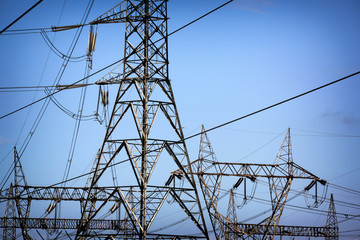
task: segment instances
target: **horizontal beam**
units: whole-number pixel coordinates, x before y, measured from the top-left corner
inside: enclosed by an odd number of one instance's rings
[[[9,199],[12,199],[16,198],[20,199],[43,200],[55,200],[78,201],[85,200],[90,189],[89,187],[49,187],[35,186],[37,187],[31,186],[16,186],[17,190],[17,195]],[[103,201],[107,200],[110,196],[111,192],[117,188],[115,187],[94,187],[93,190],[97,191],[96,200],[99,201]],[[8,199],[8,189],[0,191],[0,199]],[[113,196],[110,201],[120,200],[120,198]]]
[[[97,239],[110,239],[107,237],[111,236],[113,240],[114,239],[124,239],[130,237],[134,239],[138,237],[135,232],[131,233],[132,229],[129,226],[129,220],[113,220],[95,219],[91,219],[89,226],[89,230],[101,230],[101,233],[97,233],[96,236]],[[40,229],[44,230],[55,229],[61,229],[65,230],[70,229],[77,229],[80,223],[80,219],[60,219],[38,218],[28,218],[26,222],[28,229]],[[206,237],[187,235],[173,235],[165,234],[147,233],[147,239],[202,239]],[[0,218],[0,228],[8,227],[15,228],[21,228],[21,224],[24,220],[17,218]],[[91,237],[91,234],[87,234],[86,237]],[[113,231],[107,233],[103,231]]]
[[[294,226],[278,225],[274,233],[274,226],[251,224],[245,224],[241,223],[233,224],[225,223],[225,228],[239,235],[262,235],[267,231],[268,235],[289,236],[318,237],[330,237],[331,228],[326,227]],[[77,229],[81,219],[62,219],[28,218],[26,223],[29,229]],[[114,220],[94,219],[90,221],[89,230],[114,230],[119,231],[124,230],[128,230],[128,220]],[[0,228],[8,227],[21,228],[21,218],[0,218]]]
[[[193,169],[193,175],[212,176],[225,176],[248,177],[255,178],[259,177],[270,178],[282,178],[305,179],[309,179],[318,181],[322,183],[326,183],[326,181],[321,179],[315,175],[304,169],[298,165],[294,163],[286,164],[266,164],[244,163],[217,162],[216,162],[211,162],[209,167],[195,171]],[[192,162],[190,166],[197,170],[197,167],[192,167],[203,164],[202,161],[207,161],[202,159],[197,160]],[[182,175],[181,169],[179,169],[171,173],[177,175]],[[289,169],[291,169],[292,174],[289,176]],[[188,164],[185,168],[186,169],[190,168]]]
[[[16,188],[16,195],[9,197],[8,194],[9,190],[7,189],[0,191],[0,200],[17,199],[44,200],[65,201],[81,201],[85,200],[91,188],[87,187],[54,187],[32,186],[15,186],[12,188]],[[112,192],[118,188],[126,192],[131,190],[129,189],[136,189],[140,187],[136,185],[132,185],[130,186],[104,187],[96,187],[92,188],[92,192],[97,192],[97,195],[92,196],[92,200],[101,201],[121,201],[121,198],[117,195],[111,195]],[[176,192],[180,192],[193,191],[193,189],[185,188],[181,188],[165,186],[156,186],[148,185],[148,189],[156,189],[157,192],[167,192],[169,188]]]
[[[226,223],[227,226],[235,232],[235,234],[258,235],[263,235],[267,232],[267,235],[290,236],[316,237],[329,237],[330,232],[328,227],[322,227],[300,226],[296,226],[278,225],[274,233],[274,226],[254,224],[246,224],[240,223],[232,224]]]
[[[209,175],[216,175],[214,174],[229,176],[241,176],[248,177],[246,176],[257,177],[265,177],[269,178],[272,177],[283,178],[287,178],[291,177],[292,178],[311,179],[320,180],[320,178],[293,163],[289,164],[260,164],[238,163],[232,163],[214,162],[212,168],[206,170],[206,172],[201,172],[198,174]],[[290,167],[293,173],[291,176],[288,173]]]
[[[77,229],[80,223],[80,219],[59,219],[37,218],[29,218],[26,220],[27,228],[30,229]],[[124,230],[127,221],[123,220],[113,220],[93,219],[89,225],[89,229],[96,230]],[[0,218],[0,228],[8,227],[17,228],[21,228],[21,223],[25,220],[18,218]]]

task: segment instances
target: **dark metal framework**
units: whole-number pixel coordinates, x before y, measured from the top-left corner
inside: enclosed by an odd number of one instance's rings
[[[93,168],[94,172],[88,179],[88,184],[85,188],[62,187],[35,187],[17,182],[15,187],[1,193],[1,198],[9,201],[5,218],[1,218],[1,226],[5,228],[4,239],[15,239],[11,235],[14,228],[22,227],[24,239],[28,237],[27,232],[28,228],[58,229],[76,229],[75,239],[84,239],[101,236],[97,229],[107,230],[105,237],[141,239],[209,238],[194,178],[191,171],[184,174],[180,186],[173,180],[160,182],[153,180],[157,167],[170,165],[174,168],[161,174],[170,175],[171,170],[190,164],[182,130],[169,77],[168,64],[167,0],[125,0],[90,23],[92,25],[108,23],[126,23],[123,69],[121,73],[115,72],[110,73],[103,80],[119,86],[104,139]],[[197,236],[177,235],[171,232],[149,232],[160,210],[167,201],[175,203],[188,217],[198,231]],[[52,211],[60,201],[79,201],[81,209],[81,219],[29,218],[30,200],[50,200],[54,202],[48,206],[48,214]],[[111,165],[127,162],[129,167],[124,172],[129,175],[129,184],[112,187],[100,187]],[[116,220],[102,220],[97,218],[111,202],[111,212],[122,209]],[[122,135],[121,125],[129,126],[128,118],[135,130],[130,137]],[[54,28],[54,32],[78,27],[78,25]],[[158,125],[166,126],[166,133],[152,130]],[[13,214],[14,198],[16,202],[18,217]]]
[[[329,207],[326,226],[328,227],[326,229],[327,237],[324,239],[328,240],[332,239],[337,240],[339,239],[339,233],[338,222],[337,220],[335,206],[334,201],[333,194],[331,194]]]
[[[218,162],[204,128],[201,140],[198,160],[190,163],[169,77],[168,64],[167,0],[125,0],[89,24],[93,25],[111,23],[126,23],[124,55],[122,71],[114,70],[98,81],[99,85],[105,83],[119,86],[104,138],[85,187],[53,187],[29,186],[26,181],[16,149],[14,149],[15,174],[14,185],[0,193],[0,198],[7,201],[4,217],[0,219],[0,226],[3,230],[3,239],[14,239],[18,237],[16,229],[20,229],[23,239],[33,239],[28,233],[30,229],[51,231],[60,230],[76,230],[71,234],[64,232],[71,239],[209,239],[194,176],[198,177],[199,182],[216,239],[273,239],[275,235],[289,236],[325,237],[327,239],[338,239],[338,228],[332,194],[326,227],[286,226],[278,224],[294,179],[312,179],[305,192],[318,183],[325,184],[326,182],[293,162],[291,144],[290,129],[285,137],[274,164],[257,164]],[[240,224],[237,219],[233,189],[246,184],[246,179],[253,181],[260,177],[268,179],[272,206],[272,214],[258,224]],[[162,208],[168,202],[175,203],[193,223],[199,234],[189,235],[175,234],[171,232],[152,230],[152,226]],[[127,169],[123,170],[129,177],[129,184],[104,187],[102,181],[113,165],[128,163]],[[56,213],[54,219],[47,216],[57,207],[59,202],[73,201],[79,203],[81,218],[58,218]],[[231,190],[227,215],[222,215],[218,209],[222,179],[227,176],[239,177]],[[30,217],[31,201],[52,201],[46,211],[46,217],[34,218]],[[168,180],[161,183],[153,179],[157,168],[171,163],[174,170]],[[101,219],[100,215],[110,206],[109,214],[118,213],[115,219]],[[123,124],[127,129],[130,123],[134,130],[129,136],[122,136],[123,130],[119,131]],[[53,27],[54,32],[79,27],[79,25],[61,27]],[[109,104],[108,94],[101,91],[102,102],[104,106]],[[88,52],[93,52],[96,35],[92,34]],[[157,125],[161,126],[166,132],[155,130]]]
[[[199,155],[198,160],[194,161],[184,169],[193,169],[193,174],[198,176],[199,181],[215,235],[217,239],[238,239],[246,238],[257,239],[272,239],[277,235],[281,235],[282,229],[287,229],[291,227],[293,236],[300,236],[304,228],[315,234],[305,233],[314,237],[321,236],[327,236],[325,227],[300,227],[283,226],[278,230],[280,218],[286,202],[290,189],[292,183],[294,179],[308,179],[313,181],[304,189],[307,191],[313,186],[319,183],[323,185],[327,182],[321,179],[293,162],[291,145],[290,128],[288,131],[278,153],[274,164],[263,164],[223,162],[218,162],[209,139],[203,126],[201,137]],[[268,178],[272,207],[272,212],[270,216],[266,218],[258,224],[246,224],[238,223],[232,195],[234,189],[238,188],[242,184],[246,184],[246,179],[255,182],[257,178]],[[240,177],[230,190],[230,197],[227,216],[220,213],[219,208],[220,193],[223,177],[232,177]],[[180,175],[184,173],[179,169],[173,172],[174,175]],[[319,234],[316,236],[317,229],[321,229]]]
[[[99,210],[94,207],[96,201],[91,196],[97,191],[93,188],[110,165],[116,161],[118,156],[121,152],[125,153],[131,166],[131,171],[137,181],[133,185],[118,187],[115,195],[122,199],[119,203],[126,211],[128,219],[131,224],[135,236],[140,239],[146,239],[149,230],[155,218],[166,199],[170,197],[176,201],[200,230],[204,237],[208,237],[193,176],[190,172],[183,177],[187,183],[186,188],[177,188],[169,186],[150,185],[153,172],[161,156],[167,153],[170,161],[174,162],[176,166],[182,168],[182,164],[189,163],[187,151],[182,130],[177,111],[168,73],[167,8],[167,0],[156,1],[152,0],[134,1],[127,0],[123,2],[95,20],[93,24],[116,22],[126,22],[125,45],[125,52],[122,75],[107,80],[119,82],[119,89],[97,162],[96,169],[102,169],[93,174],[89,192],[83,206],[81,218],[77,236],[88,235],[89,225]],[[174,132],[175,137],[171,139],[165,139],[150,133],[155,124],[157,115],[161,115],[167,119],[169,129]],[[135,127],[137,134],[130,138],[121,138],[116,130],[126,116],[130,116]],[[131,188],[133,203],[126,198],[124,192],[129,192]]]
[[[243,238],[245,236],[249,236],[246,238],[255,239],[261,239],[264,235],[277,236],[290,236],[313,237],[322,237],[326,239],[335,239],[327,233],[326,227],[299,226],[277,225],[277,227],[259,224],[246,224],[238,223],[234,226],[229,228],[234,230],[232,234],[237,234],[237,238]]]

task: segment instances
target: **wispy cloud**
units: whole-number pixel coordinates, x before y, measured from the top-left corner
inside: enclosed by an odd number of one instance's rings
[[[8,144],[14,142],[10,139],[4,138],[5,137],[0,136],[0,144]]]
[[[271,0],[236,0],[234,6],[235,4],[235,7],[241,8],[241,9],[250,11],[263,14],[264,13],[266,12],[265,9],[274,5],[276,4]]]
[[[327,119],[334,119],[339,121],[347,125],[351,125],[360,123],[360,118],[356,117],[353,113],[346,113],[342,111],[334,112],[327,111],[321,115],[322,118]]]

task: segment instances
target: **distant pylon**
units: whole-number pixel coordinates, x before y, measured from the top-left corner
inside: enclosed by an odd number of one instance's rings
[[[27,188],[27,184],[20,160],[20,156],[18,154],[16,147],[14,147],[14,170],[15,174],[14,179],[14,190],[16,206],[18,215],[21,220],[20,225],[22,230],[22,234],[25,240],[26,239],[31,239],[31,238],[28,234],[28,226],[27,222],[29,217],[30,210],[31,200],[30,198],[20,198],[20,196],[24,194],[24,193],[29,194],[29,190]]]
[[[3,239],[6,240],[15,240],[16,238],[16,232],[15,223],[13,219],[17,217],[16,216],[15,202],[13,198],[14,197],[13,186],[11,182],[8,192],[7,196],[8,198],[5,211],[4,220]]]
[[[293,162],[291,141],[290,128],[289,128],[274,163],[276,165],[282,166],[283,169],[287,171],[288,178],[269,178],[269,186],[271,198],[272,206],[272,215],[263,221],[262,223],[264,223],[268,226],[262,239],[267,239],[267,235],[272,239],[273,239],[283,211],[285,206],[286,201],[288,196],[293,179],[294,178],[290,177],[294,175]],[[274,229],[274,233],[271,234],[267,231],[271,225]]]
[[[16,224],[14,219],[18,216],[22,233],[24,239],[31,239],[28,233],[28,226],[27,221],[29,217],[31,199],[27,198],[21,198],[21,196],[28,193],[27,184],[18,153],[16,147],[14,147],[14,184],[15,185],[11,184],[7,194],[8,199],[5,211],[4,220],[4,224],[3,239],[16,239]]]
[[[327,234],[325,238],[327,240],[335,240],[339,239],[339,234],[338,223],[336,215],[335,205],[334,203],[333,194],[331,194],[329,208],[327,219],[326,227],[327,229]]]
[[[227,213],[227,218],[233,222],[236,223],[237,221],[236,207],[235,200],[235,194],[233,189],[231,189],[230,192],[229,199],[229,203]]]
[[[218,176],[214,175],[206,176],[198,175],[199,180],[208,212],[210,217],[211,222],[215,235],[216,239],[228,239],[228,232],[225,227],[223,221],[221,221],[224,217],[217,210],[217,206],[220,195],[220,188],[221,184],[222,176]],[[218,162],[216,156],[210,141],[206,133],[204,126],[202,126],[202,131],[200,141],[198,160],[197,171],[200,172],[206,171],[208,168],[212,168],[214,162]]]
[[[229,222],[228,224],[231,225],[233,225],[237,223],[238,222],[237,217],[236,210],[235,195],[233,187],[230,191],[229,199],[229,203],[227,213],[227,218]],[[238,238],[236,233],[232,230],[235,227],[231,226],[228,230],[228,239],[236,239]]]

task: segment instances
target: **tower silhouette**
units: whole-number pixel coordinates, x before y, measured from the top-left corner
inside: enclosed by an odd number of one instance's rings
[[[95,171],[91,179],[90,190],[83,205],[80,223],[77,233],[78,237],[91,235],[89,225],[102,206],[96,206],[96,202],[93,197],[96,193],[95,186],[100,185],[100,181],[114,164],[121,164],[126,165],[126,169],[122,169],[120,181],[127,184],[119,186],[114,190],[113,195],[118,195],[121,200],[118,204],[125,210],[127,221],[131,222],[134,234],[139,239],[148,239],[149,231],[160,210],[167,201],[177,203],[194,223],[200,231],[203,237],[208,237],[193,175],[186,173],[181,181],[181,186],[177,187],[176,177],[166,182],[172,170],[179,168],[190,163],[186,146],[172,89],[168,71],[167,0],[153,1],[149,0],[135,1],[128,0],[123,2],[95,20],[90,24],[96,24],[112,22],[125,22],[125,49],[122,73],[112,74],[111,78],[102,80],[118,84],[119,88],[105,135],[96,163]]]

